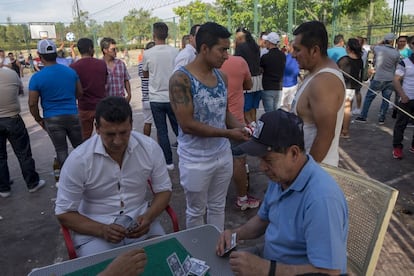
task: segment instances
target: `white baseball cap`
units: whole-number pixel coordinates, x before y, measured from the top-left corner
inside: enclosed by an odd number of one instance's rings
[[[262,36],[263,40],[268,41],[273,44],[278,44],[280,42],[280,38],[278,34],[274,32],[270,32],[269,34],[265,35]]]
[[[55,53],[57,52],[55,43],[53,41],[45,39],[41,40],[40,40],[37,45],[37,50],[39,54],[46,54]]]

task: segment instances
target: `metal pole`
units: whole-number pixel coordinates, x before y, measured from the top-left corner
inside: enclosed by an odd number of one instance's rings
[[[227,14],[227,29],[230,30],[228,31],[232,33],[232,19],[231,21],[232,12],[230,7],[228,7],[226,8]]]
[[[288,0],[288,32],[289,41],[291,40],[293,35],[292,36],[293,26],[293,1],[295,0]]]
[[[254,13],[254,34],[257,35],[258,33],[258,0],[254,0],[254,4],[252,5],[254,5],[253,9]]]
[[[333,38],[335,37],[336,33],[338,12],[338,0],[334,0],[333,5],[333,11],[332,28],[332,33],[331,37],[332,41],[332,45],[334,45]]]

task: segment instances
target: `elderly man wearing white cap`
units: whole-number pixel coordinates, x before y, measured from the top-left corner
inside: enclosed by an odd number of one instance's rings
[[[260,65],[263,70],[262,86],[263,86],[262,96],[262,100],[265,112],[273,111],[279,108],[281,103],[281,99],[283,83],[283,79],[284,71],[286,60],[286,56],[279,50],[278,45],[280,41],[279,34],[272,32],[267,35],[263,35],[262,37],[265,42],[265,46],[269,51],[261,57],[260,61]]]
[[[375,74],[370,83],[369,89],[366,94],[361,114],[354,120],[358,122],[366,122],[370,106],[376,95],[374,92],[381,92],[383,97],[378,120],[379,124],[384,124],[386,114],[388,110],[389,104],[385,99],[390,100],[390,98],[394,89],[392,81],[393,81],[396,67],[400,59],[400,53],[393,47],[393,43],[397,35],[389,33],[384,36],[384,40],[373,48],[374,54],[374,60]]]

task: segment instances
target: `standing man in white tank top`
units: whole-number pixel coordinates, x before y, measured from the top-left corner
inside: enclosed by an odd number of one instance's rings
[[[327,55],[328,38],[326,29],[322,22],[314,21],[302,23],[294,32],[293,52],[292,54],[297,60],[301,69],[309,70],[309,73],[296,93],[295,98],[292,104],[292,111],[304,120],[304,127],[305,149],[316,161],[334,166],[338,166],[339,158],[339,139],[344,113],[345,85],[343,77],[337,66]]]

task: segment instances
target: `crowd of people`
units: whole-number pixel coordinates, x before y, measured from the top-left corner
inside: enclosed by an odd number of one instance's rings
[[[414,37],[399,36],[396,50],[393,46],[395,34],[386,34],[383,41],[367,50],[363,44],[364,38],[349,38],[346,43],[342,34],[334,38],[334,47],[328,49],[328,35],[323,22],[311,21],[300,24],[293,32],[294,39],[281,48],[281,40],[277,32],[261,33],[257,43],[247,28],[238,28],[235,34],[234,55],[229,55],[231,32],[215,22],[193,25],[186,38],[187,42],[181,51],[167,44],[168,26],[162,22],[153,23],[153,41],[146,45],[138,70],[141,79],[144,120],[143,134],[132,129],[133,118],[130,104],[132,93],[127,65],[117,58],[117,42],[108,36],[100,41],[103,59],[94,58],[93,40],[82,38],[76,44],[81,57],[75,61],[64,57],[53,41],[45,39],[38,42],[37,51],[42,68],[30,78],[28,105],[33,118],[48,134],[54,146],[61,171],[58,187],[55,210],[59,222],[73,231],[73,240],[78,256],[84,256],[165,234],[157,218],[170,202],[172,186],[168,171],[175,169],[168,131],[167,117],[176,137],[180,183],[183,188],[186,202],[186,228],[207,224],[214,224],[222,233],[217,244],[217,255],[221,256],[230,245],[232,233],[237,233],[237,240],[253,239],[264,235],[264,247],[231,253],[229,262],[233,271],[241,275],[292,275],[308,273],[335,275],[346,273],[346,246],[348,226],[347,204],[342,192],[333,179],[318,164],[339,165],[339,138],[348,139],[351,115],[357,115],[356,121],[366,123],[369,107],[379,90],[383,97],[378,124],[384,123],[392,90],[399,96],[393,142],[393,158],[402,158],[402,143],[404,131],[414,111],[414,56],[403,42],[414,48]],[[18,95],[23,90],[19,72],[12,66],[20,61],[9,55],[7,61],[0,49],[0,86],[5,88],[5,96],[0,101],[0,197],[11,196],[11,183],[7,166],[6,139],[10,142],[17,157],[29,192],[35,192],[45,186],[45,181],[39,178],[31,152],[29,136],[20,114]],[[234,204],[241,210],[259,207],[257,214],[245,224],[230,230],[225,228],[225,209],[227,190],[232,180],[238,194]],[[261,169],[269,179],[266,195],[261,200],[248,194],[247,155],[259,157]],[[131,267],[132,276],[143,271],[146,262],[145,251],[134,251],[121,256],[110,265],[105,275]],[[369,74],[369,88],[362,106],[361,84]],[[145,196],[149,179],[153,190],[152,202],[149,206]],[[157,130],[157,140],[150,138],[152,122]],[[261,117],[256,116],[261,101],[265,112]],[[131,264],[125,256],[136,257],[137,263]],[[374,55],[373,68],[368,68],[370,55]],[[67,138],[75,149],[69,154]],[[410,150],[414,154],[414,135]],[[354,98],[358,106],[351,109]]]

